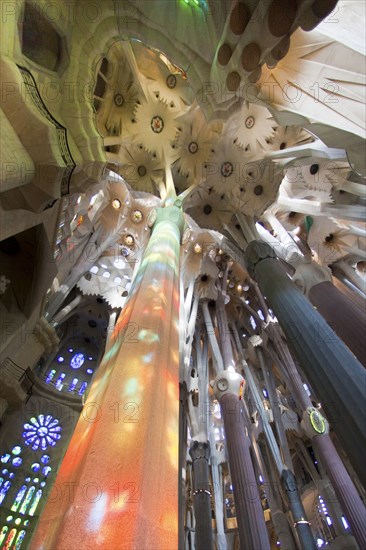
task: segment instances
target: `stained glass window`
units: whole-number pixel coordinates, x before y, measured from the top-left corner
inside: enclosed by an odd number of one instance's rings
[[[70,364],[71,368],[76,369],[80,368],[83,364],[85,359],[84,355],[81,353],[75,353],[72,358],[71,357]]]
[[[80,394],[78,395],[82,395],[85,392],[87,387],[87,383],[85,382],[83,382],[78,393]]]
[[[74,378],[70,384],[68,392],[69,391],[74,391],[76,386],[78,382],[78,378]]]
[[[61,373],[58,378],[55,384],[56,390],[57,388],[60,392],[63,386],[62,382],[66,376],[65,373]]]
[[[45,382],[48,384],[53,379],[55,374],[56,374],[56,370],[54,369],[52,369],[49,373],[47,377],[46,378]]]
[[[40,446],[41,450],[46,450],[48,446],[54,446],[61,437],[60,432],[63,430],[59,424],[59,421],[50,415],[45,416],[39,414],[37,418],[32,417],[29,422],[24,424],[24,428],[23,437],[25,441],[25,444],[31,446],[33,450],[37,450]]]
[[[20,550],[22,543],[27,544],[27,536],[28,528],[32,523],[29,518],[36,515],[38,506],[43,496],[47,481],[52,469],[48,464],[52,457],[48,454],[41,454],[45,449],[54,447],[61,436],[62,429],[58,419],[50,415],[40,414],[31,418],[24,425],[23,438],[26,445],[37,454],[32,459],[31,455],[23,454],[24,448],[19,445],[14,446],[10,453],[3,454],[0,458],[1,462],[7,466],[3,468],[0,480],[0,504],[7,497],[6,507],[11,510],[11,515],[7,516],[6,521],[7,525],[0,526],[0,550]],[[21,463],[24,477],[16,482],[21,470],[16,469]],[[30,456],[27,463],[26,456]],[[31,478],[28,473],[34,474]],[[17,475],[13,482],[16,473]]]

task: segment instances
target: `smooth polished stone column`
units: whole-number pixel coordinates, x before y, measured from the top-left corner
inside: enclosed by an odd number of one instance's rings
[[[193,499],[196,524],[195,537],[195,546],[196,550],[213,550],[212,518],[211,507],[211,498],[209,478],[209,468],[210,446],[209,442],[201,442],[193,440],[191,443],[189,452],[192,459],[193,469]]]
[[[248,245],[246,252],[246,262],[250,275],[256,279],[262,292],[266,297],[296,355],[305,375],[313,388],[326,414],[361,481],[366,482],[366,449],[362,442],[366,441],[366,419],[364,401],[364,391],[366,383],[366,373],[364,368],[346,346],[330,328],[322,316],[318,313],[285,272],[269,246],[261,241],[254,241]]]
[[[179,365],[179,273],[180,237],[183,227],[183,214],[176,205],[158,209],[151,237],[132,287],[131,295],[120,316],[113,334],[114,344],[108,351],[99,368],[47,503],[30,546],[34,549],[113,549],[176,550],[178,545]]]
[[[219,401],[224,425],[232,484],[237,518],[239,539],[241,548],[246,549],[253,549],[270,550],[270,546],[255,474],[250,453],[250,438],[243,424],[241,404],[239,398],[240,389],[243,379],[238,373],[223,370],[216,378],[214,384],[215,395]]]

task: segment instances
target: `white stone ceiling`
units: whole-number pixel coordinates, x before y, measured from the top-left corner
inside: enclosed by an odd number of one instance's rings
[[[319,216],[322,205],[331,206],[361,204],[364,196],[364,182],[354,175],[344,151],[330,149],[315,136],[299,126],[280,126],[269,109],[262,105],[244,100],[237,110],[225,120],[212,118],[209,122],[196,99],[185,73],[162,54],[136,41],[119,41],[111,47],[96,76],[103,81],[104,90],[97,107],[96,124],[103,139],[110,172],[100,185],[97,198],[74,232],[90,231],[90,224],[101,240],[112,237],[111,243],[77,285],[85,294],[101,294],[114,308],[123,306],[128,288],[133,278],[134,266],[141,256],[149,236],[148,216],[151,209],[165,200],[173,180],[176,194],[184,193],[184,208],[190,233],[183,250],[182,263],[184,284],[188,285],[191,277],[207,275],[207,279],[199,281],[199,293],[214,298],[214,286],[209,284],[219,273],[214,260],[206,261],[211,250],[219,250],[217,242],[207,230],[219,231],[244,249],[249,235],[257,237],[255,222],[259,222],[276,238],[281,239],[269,222],[268,212],[279,220],[286,230],[296,232],[288,238],[300,238],[312,252],[313,260],[326,265],[345,258],[354,264],[361,261],[365,254],[365,233],[357,219],[346,214],[344,220],[336,208],[333,215]],[[314,216],[313,225],[307,232],[304,222],[305,217]]]

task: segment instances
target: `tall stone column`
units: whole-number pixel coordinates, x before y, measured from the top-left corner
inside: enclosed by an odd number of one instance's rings
[[[286,515],[282,510],[282,505],[281,492],[277,489],[278,485],[278,479],[275,474],[276,470],[275,466],[267,468],[260,446],[256,440],[254,434],[252,433],[251,442],[252,440],[252,447],[260,470],[265,481],[264,486],[268,503],[270,508],[272,523],[278,539],[281,545],[281,549],[286,550],[296,550],[296,547],[293,535],[290,529],[290,525]]]
[[[283,363],[282,367],[288,378],[291,386],[303,411],[304,416],[307,421],[308,435],[312,439],[312,443],[315,453],[320,459],[328,474],[339,502],[347,519],[351,526],[353,533],[361,548],[366,538],[366,525],[365,520],[366,512],[364,504],[329,435],[326,424],[323,427],[322,419],[318,415],[314,415],[314,409],[311,401],[304,388],[301,378],[291,355],[279,332],[279,327],[277,323],[273,323],[269,326],[271,329],[271,336],[275,344],[276,349]],[[310,421],[310,414],[312,413],[321,429],[316,431]],[[276,364],[280,364],[279,359],[275,357]]]
[[[363,342],[366,331],[366,312],[364,307],[361,309],[348,297],[337,288],[333,284],[330,270],[319,265],[313,262],[304,262],[299,264],[293,277],[293,281],[304,293],[335,332],[343,341],[362,364],[366,367],[366,349]]]
[[[187,390],[186,383],[181,383],[179,387],[180,391],[179,416],[179,451],[178,482],[178,508],[179,512],[178,529],[178,550],[184,550],[185,546],[185,526],[186,504],[186,473],[187,465],[186,461],[187,449],[187,430],[188,426],[187,419]]]
[[[195,539],[195,550],[213,550],[212,518],[211,509],[211,497],[209,479],[209,468],[210,446],[209,442],[201,442],[193,440],[190,446],[190,455],[192,459],[193,469],[193,499],[196,524]]]
[[[366,348],[365,344],[366,324],[366,310],[358,307],[344,294],[339,290],[330,282],[323,282],[312,287],[309,293],[309,299],[319,312],[362,364],[366,367]]]
[[[257,281],[262,292],[266,297],[291,345],[308,380],[312,386],[339,438],[355,470],[364,484],[366,480],[366,471],[364,465],[366,461],[365,446],[360,444],[366,438],[366,420],[364,402],[364,391],[366,380],[366,374],[364,368],[290,279],[268,245],[258,240],[249,244],[246,251],[246,261],[249,272]]]
[[[253,549],[269,550],[270,546],[254,470],[250,454],[250,438],[243,425],[241,404],[239,399],[240,389],[244,379],[237,373],[223,370],[216,378],[214,384],[215,397],[219,400],[225,431],[231,478],[233,487],[234,499],[237,516],[238,530],[241,548],[246,549]]]
[[[180,237],[183,227],[183,215],[177,205],[157,209],[157,216],[148,246],[134,282],[129,300],[121,314],[112,337],[116,341],[106,354],[99,368],[49,498],[30,547],[34,549],[47,548],[141,549],[148,550],[164,549],[175,550],[178,546],[178,461],[179,413],[179,267]]]

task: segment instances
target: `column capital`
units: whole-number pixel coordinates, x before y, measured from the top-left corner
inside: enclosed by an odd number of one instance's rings
[[[252,278],[255,278],[254,274],[256,265],[264,259],[272,259],[274,260],[278,258],[270,245],[262,241],[257,240],[253,241],[247,246],[245,254],[245,262],[248,272]]]
[[[174,204],[164,207],[160,207],[156,209],[156,219],[153,227],[156,227],[157,224],[163,221],[169,221],[177,226],[180,232],[181,237],[182,236],[184,228],[185,223],[184,216],[179,200],[176,200]]]
[[[208,461],[210,457],[210,443],[207,441],[202,441],[192,440],[190,446],[189,453],[193,461],[200,459],[204,459]]]
[[[296,270],[292,278],[293,281],[300,290],[308,297],[311,289],[316,285],[325,282],[332,282],[332,277],[330,269],[328,267],[322,266],[310,260],[304,260],[297,265]]]
[[[244,384],[244,379],[239,373],[226,370],[219,372],[212,385],[214,390],[215,397],[220,401],[224,395],[233,394],[237,396],[240,401],[243,392]]]

